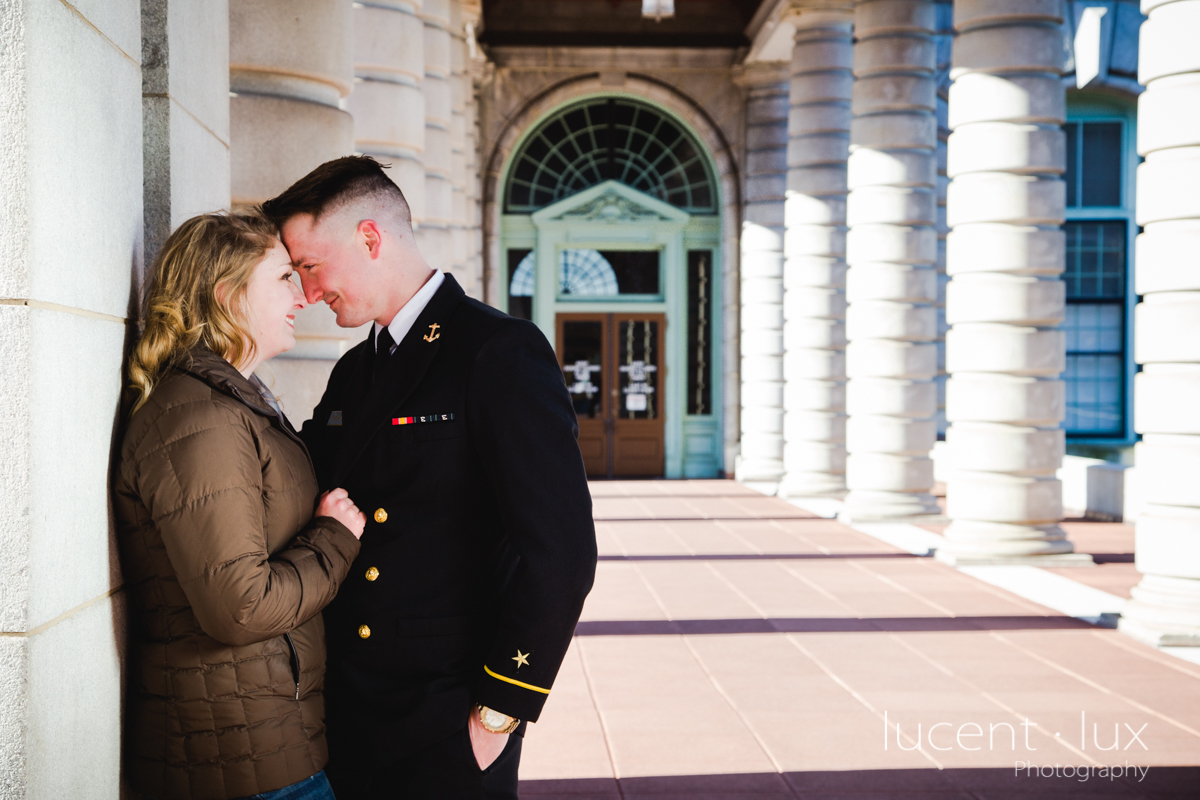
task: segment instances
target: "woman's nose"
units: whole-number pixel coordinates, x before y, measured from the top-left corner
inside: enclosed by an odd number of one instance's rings
[[[291,282],[293,298],[297,308],[305,308],[308,304],[304,290],[294,282]]]

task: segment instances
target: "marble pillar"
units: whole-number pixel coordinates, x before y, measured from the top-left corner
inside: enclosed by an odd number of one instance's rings
[[[1143,436],[1136,450],[1137,482],[1146,504],[1136,523],[1136,565],[1143,575],[1121,617],[1120,630],[1155,645],[1200,645],[1200,428],[1200,193],[1200,49],[1196,45],[1196,33],[1200,28],[1200,2],[1193,0],[1167,3],[1151,0],[1142,6],[1149,19],[1141,25],[1139,79],[1146,87],[1138,106],[1138,151],[1144,158],[1137,175],[1137,222],[1145,228],[1137,239],[1136,291],[1143,298],[1135,313],[1136,359],[1144,368],[1136,377],[1134,396],[1135,429]]]
[[[353,117],[356,150],[389,165],[391,179],[402,189],[416,223],[425,217],[425,170],[422,160],[425,144],[425,102],[421,87],[424,71],[424,24],[417,15],[419,0],[380,1],[354,5],[354,53],[355,89],[349,100],[348,109]]]
[[[792,54],[788,135],[784,249],[784,461],[785,473],[780,488],[781,496],[841,498],[845,493],[845,394],[846,166],[850,137],[852,75],[852,11],[835,9],[806,10],[793,18],[796,31]]]
[[[230,148],[232,201],[235,207],[257,204],[279,193],[321,163],[355,152],[355,129],[351,115],[341,107],[354,86],[353,5],[339,0],[229,0],[230,84]],[[339,356],[365,336],[365,331],[339,328],[331,311],[321,302],[296,314],[296,348],[262,365],[258,373],[278,396],[287,414],[298,426],[308,418],[324,390],[329,373]]]
[[[1061,484],[1055,476],[1064,452],[1064,385],[1059,377],[1065,366],[1065,335],[1058,328],[1064,317],[1065,287],[1059,276],[1064,268],[1065,158],[1065,91],[1060,78],[1064,64],[1061,6],[1056,2],[1016,5],[1008,0],[958,0],[953,13],[957,36],[953,53],[948,164],[948,270],[951,280],[947,289],[948,447],[953,468],[948,485],[949,540],[937,557],[952,563],[1090,563],[1090,557],[1076,554],[1058,523],[1062,515]]]
[[[789,97],[785,76],[768,67],[749,71],[746,76],[746,160],[743,220],[740,245],[741,346],[741,446],[735,469],[737,480],[769,484],[774,489],[783,474],[783,336],[784,208],[786,187]]]
[[[933,467],[930,456],[936,437],[937,314],[936,147],[936,7],[927,0],[870,0],[856,4],[855,15],[853,118],[848,166],[847,317],[847,495],[842,516],[852,521],[898,519],[940,513],[932,495]]]

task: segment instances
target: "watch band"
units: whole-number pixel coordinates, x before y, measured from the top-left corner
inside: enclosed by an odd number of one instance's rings
[[[477,703],[481,725],[490,733],[505,734],[513,732],[521,722],[517,719]]]

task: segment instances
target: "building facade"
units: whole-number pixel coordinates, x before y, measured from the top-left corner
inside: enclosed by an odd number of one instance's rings
[[[13,0],[0,5],[0,442],[0,794],[9,798],[118,797],[124,600],[107,493],[124,359],[135,336],[144,271],[173,226],[196,213],[258,204],[327,159],[362,152],[384,161],[409,200],[420,248],[432,266],[451,272],[470,295],[537,324],[555,348],[580,421],[580,446],[591,477],[735,478],[790,498],[836,502],[847,520],[904,520],[936,513],[934,451],[947,484],[947,560],[959,563],[1073,563],[1057,472],[1066,451],[1133,460],[1143,507],[1137,521],[1139,585],[1120,625],[1151,644],[1200,643],[1200,192],[1200,0],[954,0],[226,0]],[[297,318],[298,347],[263,368],[295,422],[307,418],[336,359],[365,334],[339,328],[319,305]]]

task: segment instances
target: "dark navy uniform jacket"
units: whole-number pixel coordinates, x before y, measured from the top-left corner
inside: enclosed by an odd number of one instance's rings
[[[469,298],[449,274],[392,355],[378,382],[371,384],[374,344],[371,336],[343,356],[333,370],[326,392],[301,434],[312,455],[322,489],[344,487],[367,518],[358,559],[325,615],[328,648],[327,719],[332,752],[389,760],[450,735],[463,727],[474,702],[524,720],[536,721],[552,687],[595,574],[596,545],[590,498],[578,444],[576,419],[556,356],[538,328]]]

